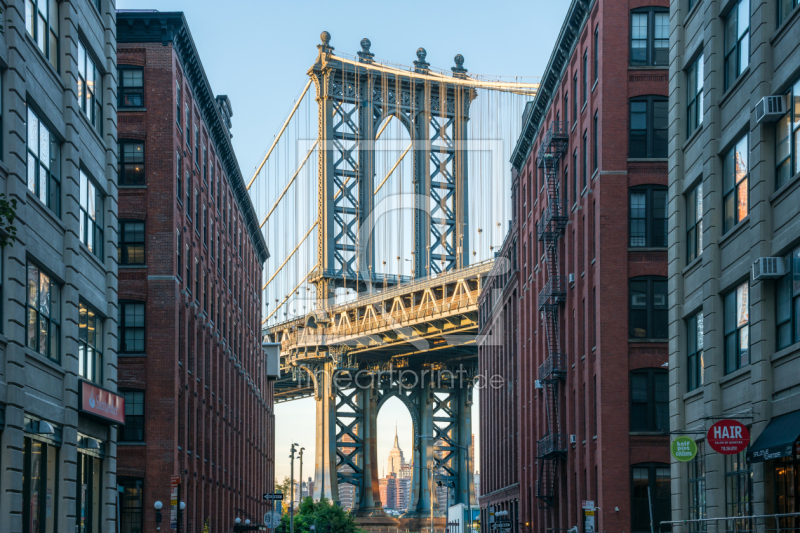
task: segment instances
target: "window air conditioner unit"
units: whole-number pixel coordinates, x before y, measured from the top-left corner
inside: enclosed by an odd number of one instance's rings
[[[577,438],[575,434],[571,434],[569,438],[570,442],[570,444],[576,444],[577,442]]]
[[[782,95],[778,96],[764,96],[756,105],[756,115],[757,123],[768,122],[772,122],[776,121],[787,112],[786,97]]]
[[[266,358],[266,376],[268,380],[275,380],[279,378],[280,374],[280,343],[263,343],[262,345]]]
[[[543,389],[543,385],[541,380],[535,380],[535,389]]]
[[[778,257],[760,257],[752,264],[752,275],[754,280],[762,280],[779,278],[785,275],[785,263],[784,258]]]
[[[569,273],[569,275],[568,280],[570,284],[573,284],[575,281],[575,277],[574,273]]]

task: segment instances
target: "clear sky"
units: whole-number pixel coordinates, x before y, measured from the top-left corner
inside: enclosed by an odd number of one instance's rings
[[[304,0],[282,1],[230,0],[118,0],[118,9],[153,9],[184,12],[214,94],[228,94],[233,107],[233,144],[245,179],[251,175],[307,80],[306,72],[316,57],[319,35],[324,29],[332,34],[331,46],[348,55],[359,51],[361,38],[369,37],[376,58],[406,65],[412,64],[418,47],[427,49],[427,60],[432,66],[449,70],[457,53],[465,57],[464,66],[473,74],[528,77],[541,75],[548,61],[570,2],[566,0],[509,0],[497,2],[408,0],[403,2],[349,1],[327,2]],[[313,474],[315,428],[313,399],[280,404],[276,409],[276,477],[280,480],[289,474],[289,449],[292,441],[306,447],[305,477]],[[407,458],[411,451],[411,419],[399,401],[388,402],[380,413],[378,423],[378,460],[383,470],[392,445],[396,420],[400,431],[401,445]],[[473,410],[473,427],[478,441],[477,401]]]

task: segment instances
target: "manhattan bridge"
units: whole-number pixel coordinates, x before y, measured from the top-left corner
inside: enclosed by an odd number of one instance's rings
[[[273,254],[265,266],[263,324],[264,342],[280,343],[281,375],[274,388],[277,403],[312,396],[316,403],[316,444],[314,496],[339,501],[339,489],[344,483],[355,486],[354,512],[363,522],[382,517],[377,467],[377,415],[384,403],[395,396],[408,408],[414,427],[413,470],[407,520],[429,518],[437,502],[432,482],[441,481],[452,487],[449,505],[475,503],[469,453],[472,431],[471,405],[477,373],[478,296],[506,234],[511,216],[511,170],[508,162],[528,103],[535,97],[539,84],[469,73],[460,54],[449,72],[430,66],[425,49],[418,49],[412,67],[376,60],[368,38],[354,57],[333,48],[329,33],[324,31],[306,82],[247,186]]]

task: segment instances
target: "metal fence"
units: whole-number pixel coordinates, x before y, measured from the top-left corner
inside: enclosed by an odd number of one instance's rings
[[[800,532],[800,512],[795,513],[773,514],[684,520],[674,521],[662,521],[658,527],[660,533],[672,532],[677,533],[783,533]]]

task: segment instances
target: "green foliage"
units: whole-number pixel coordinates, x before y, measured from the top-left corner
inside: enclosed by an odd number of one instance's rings
[[[365,533],[357,525],[352,515],[341,507],[333,504],[325,498],[316,503],[312,498],[307,497],[300,503],[294,518],[294,533],[301,533],[339,533]],[[282,517],[281,523],[276,530],[276,533],[290,533],[290,517],[286,512]],[[310,526],[316,526],[313,531]]]
[[[16,241],[16,237],[17,229],[14,224],[16,218],[17,200],[13,199],[9,201],[6,198],[5,194],[0,193],[0,248],[4,248],[8,245]]]
[[[291,484],[292,486],[291,479],[286,475],[282,483],[275,483],[275,491],[280,492],[284,494],[284,506],[288,505],[289,501],[289,496],[291,492]]]

